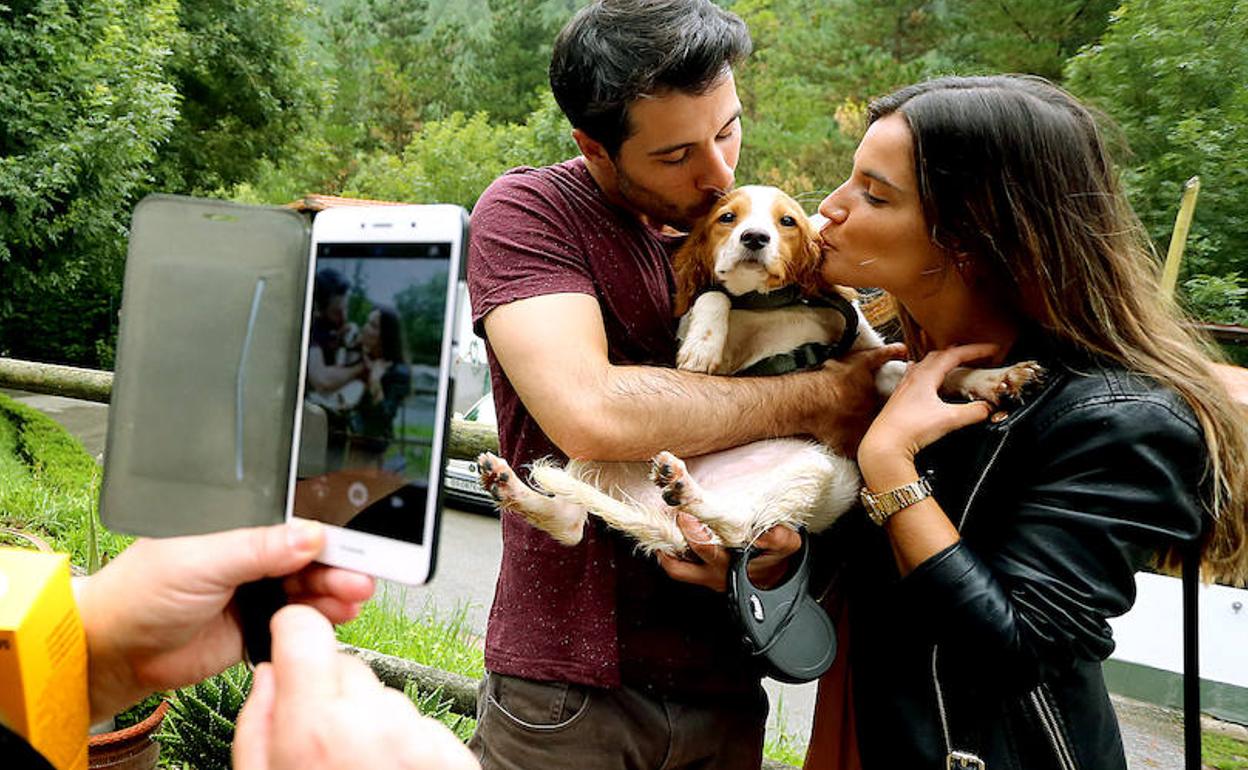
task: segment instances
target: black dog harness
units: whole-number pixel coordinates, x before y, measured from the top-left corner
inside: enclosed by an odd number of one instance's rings
[[[815,342],[805,343],[790,351],[769,356],[734,374],[734,376],[773,376],[813,368],[832,358],[839,358],[849,351],[858,336],[858,314],[851,302],[838,294],[822,295],[810,297],[801,295],[799,287],[792,285],[769,293],[751,292],[741,295],[733,295],[718,285],[705,290],[723,293],[729,297],[732,309],[753,310],[768,310],[798,305],[820,308],[833,308],[843,316],[845,323],[841,337],[833,344]]]

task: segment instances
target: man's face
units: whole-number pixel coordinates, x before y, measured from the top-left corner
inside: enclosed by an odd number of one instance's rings
[[[684,230],[709,211],[716,200],[732,188],[741,142],[740,105],[732,75],[730,71],[710,91],[699,96],[674,91],[658,97],[639,99],[630,106],[629,115],[634,132],[621,146],[614,160],[614,195],[654,224],[666,224]]]
[[[340,328],[346,323],[346,294],[331,296],[326,306],[324,312],[325,319],[332,328]]]

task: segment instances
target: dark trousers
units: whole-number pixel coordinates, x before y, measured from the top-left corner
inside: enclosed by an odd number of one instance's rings
[[[601,689],[560,682],[540,682],[490,673],[479,688],[478,726],[469,746],[485,770],[743,770],[758,770],[761,764],[767,702],[760,686],[757,702],[743,706],[739,699],[728,705],[691,705],[653,696],[632,688]]]

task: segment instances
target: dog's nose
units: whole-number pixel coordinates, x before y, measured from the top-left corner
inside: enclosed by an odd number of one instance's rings
[[[770,236],[767,232],[760,230],[747,230],[741,234],[740,239],[741,243],[748,249],[755,251],[760,250],[770,242]]]

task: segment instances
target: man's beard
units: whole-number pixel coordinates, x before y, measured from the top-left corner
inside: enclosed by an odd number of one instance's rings
[[[682,207],[644,186],[637,183],[621,168],[617,165],[616,174],[618,193],[629,206],[656,224],[667,225],[682,231],[688,232],[696,221],[708,213],[722,194],[708,192],[702,201],[692,207]]]

